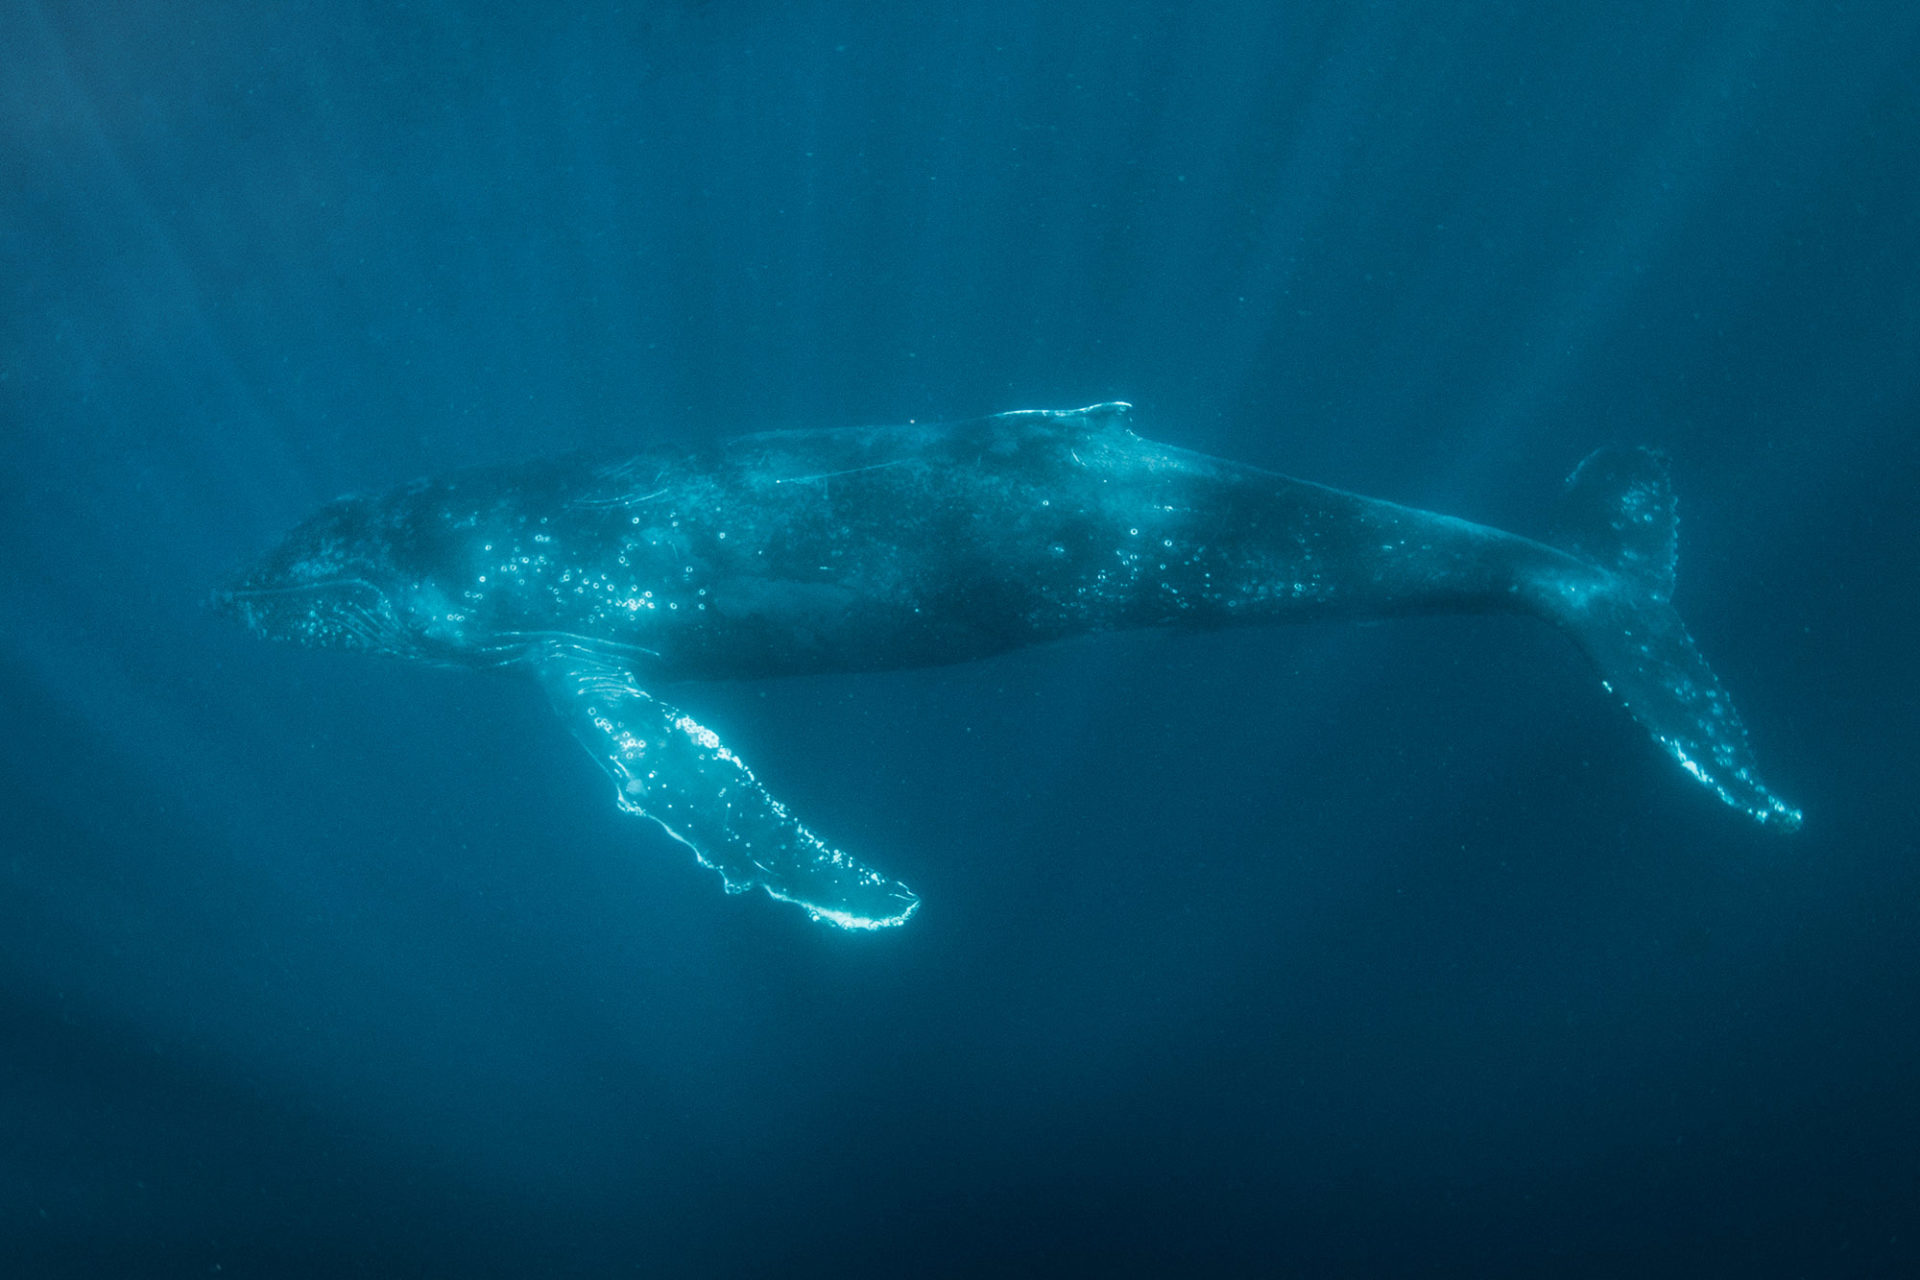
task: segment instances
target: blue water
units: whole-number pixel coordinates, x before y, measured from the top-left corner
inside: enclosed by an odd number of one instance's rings
[[[1914,1275],[1920,1264],[1920,840],[1913,831],[1920,605],[1920,10],[1907,3],[1271,4],[35,4],[6,0],[0,18],[0,1257],[7,1276],[1142,1274]],[[733,899],[651,826],[628,819],[530,682],[263,645],[202,609],[211,585],[329,497],[461,465],[765,429],[948,418],[1127,398],[1149,437],[1539,535],[1570,467],[1599,443],[1652,443],[1671,453],[1683,520],[1678,605],[1748,719],[1770,779],[1808,818],[1786,839],[1746,823],[1670,766],[1549,628],[1506,617],[1106,638],[960,668],[682,690],[806,821],[923,895],[910,925],[873,936],[826,931],[757,894]]]

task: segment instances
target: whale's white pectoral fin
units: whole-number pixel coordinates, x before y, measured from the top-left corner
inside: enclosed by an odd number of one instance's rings
[[[651,818],[722,876],[728,892],[742,893],[757,885],[776,898],[798,904],[815,919],[847,929],[876,929],[904,923],[918,907],[918,898],[905,887],[821,841],[763,789],[749,769],[709,729],[640,688],[629,670],[599,657],[569,651],[539,663],[539,671],[557,710],[615,782],[617,802],[624,810]]]

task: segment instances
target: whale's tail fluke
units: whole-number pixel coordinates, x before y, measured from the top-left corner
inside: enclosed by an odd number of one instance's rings
[[[1772,792],[1758,776],[1746,729],[1670,603],[1675,574],[1677,520],[1665,456],[1653,450],[1608,448],[1592,453],[1570,476],[1562,499],[1556,544],[1599,572],[1550,582],[1541,594],[1547,613],[1572,635],[1600,670],[1604,685],[1689,773],[1728,803],[1764,824],[1791,831],[1799,826],[1803,815]]]

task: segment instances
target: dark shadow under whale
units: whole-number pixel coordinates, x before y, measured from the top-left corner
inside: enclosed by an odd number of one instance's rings
[[[451,664],[525,666],[537,674],[576,734],[613,778],[621,808],[654,819],[739,893],[757,885],[837,926],[868,929],[905,922],[919,902],[905,887],[826,844],[788,813],[714,733],[652,692],[675,681],[872,670],[960,662],[1080,634],[1159,625],[1196,627],[1453,612],[1525,612],[1558,624],[1587,652],[1610,690],[1684,769],[1726,802],[1771,827],[1797,828],[1801,817],[1759,780],[1744,727],[1671,606],[1677,522],[1664,458],[1648,449],[1606,449],[1589,456],[1568,480],[1554,545],[1151,442],[1129,430],[1125,403],[1074,410],[1012,412],[961,424],[756,434],[710,449],[661,450],[618,461],[583,456],[454,472],[378,496],[344,498],[323,508],[217,597],[217,604],[263,636]]]

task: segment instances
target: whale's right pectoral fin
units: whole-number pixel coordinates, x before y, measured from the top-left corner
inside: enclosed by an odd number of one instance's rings
[[[814,919],[847,929],[876,929],[904,923],[918,907],[918,898],[905,887],[822,842],[764,790],[744,763],[710,730],[640,688],[629,670],[604,660],[571,652],[540,664],[540,674],[558,711],[616,783],[616,798],[622,810],[651,818],[722,876],[728,893],[742,893],[757,885],[777,899],[796,903]]]

